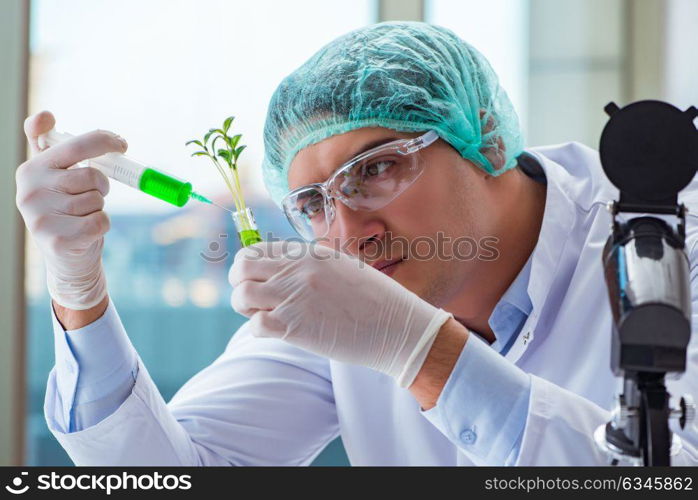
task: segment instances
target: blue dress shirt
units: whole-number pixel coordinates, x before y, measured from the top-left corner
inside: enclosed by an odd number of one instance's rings
[[[424,415],[452,441],[460,444],[460,449],[475,462],[483,465],[514,464],[518,455],[527,416],[530,393],[530,380],[528,376],[503,357],[516,339],[532,309],[532,305],[527,290],[532,262],[530,258],[495,307],[488,320],[496,339],[491,345],[473,330],[444,387],[435,407],[425,411]]]
[[[114,412],[128,397],[135,382],[137,371],[137,357],[135,349],[130,342],[114,306],[110,300],[105,313],[96,321],[77,330],[65,331],[53,313],[56,383],[62,402],[62,414],[53,416],[55,427],[65,432],[75,432],[96,424]]]

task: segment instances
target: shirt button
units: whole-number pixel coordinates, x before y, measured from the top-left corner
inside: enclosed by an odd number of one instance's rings
[[[471,429],[467,429],[463,431],[462,432],[460,436],[461,440],[466,444],[474,444],[477,438],[477,434],[472,430]]]

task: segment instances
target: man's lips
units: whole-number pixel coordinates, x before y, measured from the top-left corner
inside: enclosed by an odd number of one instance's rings
[[[377,261],[371,264],[371,266],[378,270],[387,274],[391,274],[395,267],[395,265],[403,261],[403,258],[395,258],[397,259],[383,260]]]

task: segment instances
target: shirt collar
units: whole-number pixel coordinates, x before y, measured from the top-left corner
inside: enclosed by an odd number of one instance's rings
[[[526,263],[510,286],[500,299],[500,301],[506,302],[514,306],[523,313],[527,315],[531,313],[532,305],[528,291],[528,287],[530,279],[531,263],[531,258],[530,256]]]
[[[532,304],[528,293],[531,265],[530,256],[526,263],[517,276],[495,306],[488,320],[490,326],[495,336],[495,340],[492,344],[493,349],[504,354],[510,345],[512,340],[516,337],[532,309]]]

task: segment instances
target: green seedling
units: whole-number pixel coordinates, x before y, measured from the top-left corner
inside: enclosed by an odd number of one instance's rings
[[[246,146],[239,144],[242,134],[228,135],[235,117],[231,116],[224,120],[222,128],[212,128],[204,135],[203,140],[189,140],[186,145],[194,144],[201,149],[194,152],[191,156],[204,156],[209,158],[223,178],[228,189],[232,195],[235,206],[233,217],[241,244],[247,246],[263,240],[258,231],[251,212],[246,206],[238,173],[238,163],[240,155]]]
[[[228,189],[232,195],[236,211],[244,212],[246,208],[245,202],[240,183],[238,172],[238,161],[241,153],[247,147],[239,144],[242,134],[228,135],[234,119],[233,115],[224,120],[222,128],[212,128],[204,135],[203,140],[194,139],[187,142],[187,146],[193,144],[202,149],[194,152],[191,156],[205,156],[211,160],[224,180]]]

